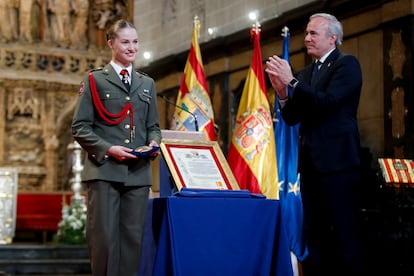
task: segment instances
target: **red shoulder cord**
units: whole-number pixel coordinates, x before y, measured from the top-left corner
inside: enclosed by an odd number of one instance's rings
[[[92,73],[90,71],[88,74],[89,76],[90,86],[92,94],[92,99],[95,107],[100,117],[106,122],[112,125],[116,125],[123,121],[127,117],[129,111],[130,123],[131,141],[134,136],[134,128],[133,121],[134,123],[133,112],[133,108],[131,103],[127,103],[118,114],[114,114],[109,112],[103,105],[101,101],[97,90],[95,81]],[[117,118],[117,120],[113,120]]]

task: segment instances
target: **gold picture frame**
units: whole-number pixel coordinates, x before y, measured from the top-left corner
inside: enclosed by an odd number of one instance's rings
[[[216,141],[202,141],[170,139],[163,139],[160,145],[161,152],[178,191],[184,187],[197,189],[240,190],[239,186],[229,166],[225,157]]]

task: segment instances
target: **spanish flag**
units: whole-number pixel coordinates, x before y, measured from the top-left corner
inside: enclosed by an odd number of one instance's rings
[[[279,195],[275,143],[272,117],[266,91],[260,43],[260,27],[254,26],[250,32],[254,42],[254,48],[252,60],[244,86],[238,109],[233,135],[228,154],[228,162],[233,173],[241,189],[246,189],[253,193],[265,195],[267,198],[278,199]]]
[[[209,140],[216,140],[214,126],[214,116],[208,88],[204,72],[202,59],[198,42],[200,23],[199,19],[195,16],[192,38],[192,42],[188,58],[184,70],[181,81],[180,89],[177,98],[176,105],[180,107],[175,109],[174,117],[176,130],[189,131],[204,131]]]

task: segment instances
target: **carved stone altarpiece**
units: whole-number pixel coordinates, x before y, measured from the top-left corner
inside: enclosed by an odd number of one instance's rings
[[[0,113],[0,166],[17,168],[19,176],[19,190],[36,191],[70,190],[71,167],[72,157],[68,145],[73,142],[70,125],[82,75],[89,69],[103,66],[110,60],[110,53],[106,46],[104,33],[109,24],[120,18],[131,19],[133,8],[133,0],[29,0],[22,1],[8,0],[0,0],[0,14],[11,24],[1,24],[0,29]]]

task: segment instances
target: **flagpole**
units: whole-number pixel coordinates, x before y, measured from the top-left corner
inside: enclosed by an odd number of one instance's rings
[[[198,16],[196,14],[194,17],[193,23],[193,27],[196,33],[196,38],[198,41],[200,34],[200,21]],[[197,117],[194,113],[188,111],[193,117],[194,118],[195,130],[196,131],[198,132],[199,130],[198,124]]]

